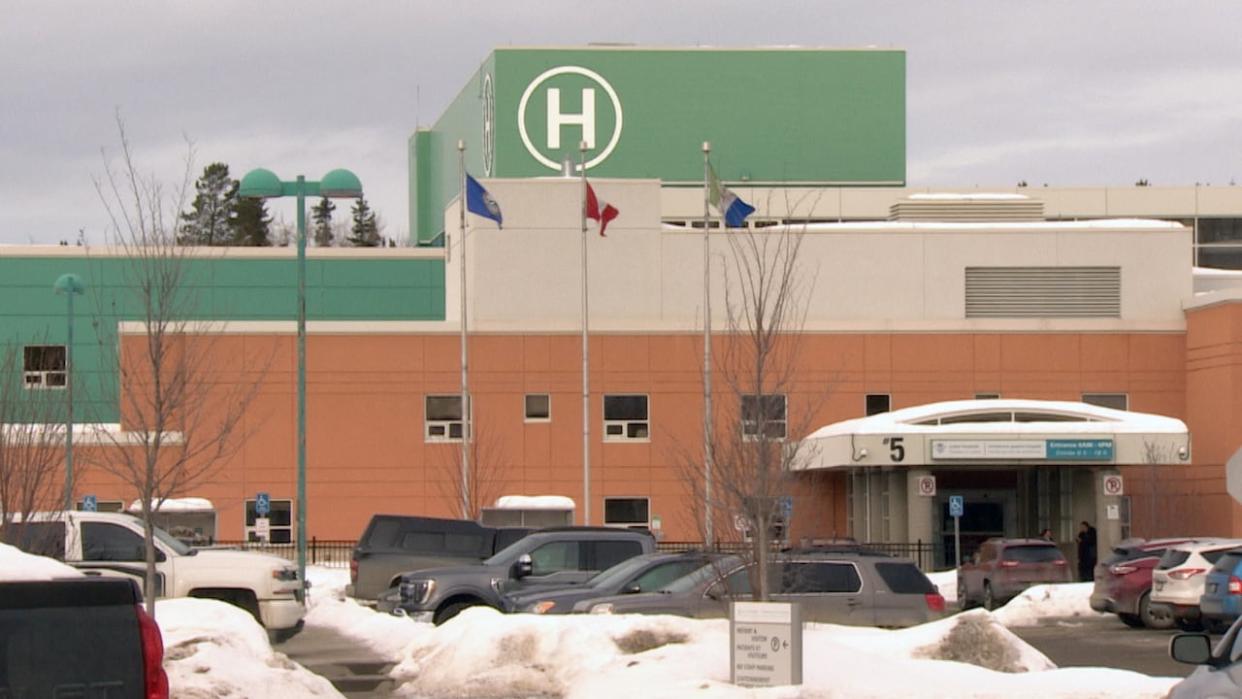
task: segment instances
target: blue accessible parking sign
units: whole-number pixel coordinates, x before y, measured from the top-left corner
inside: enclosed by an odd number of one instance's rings
[[[266,517],[270,512],[270,495],[265,492],[259,492],[256,497],[255,506],[255,512],[258,517]]]
[[[962,517],[964,513],[964,496],[955,496],[949,497],[949,512],[951,517],[958,518]]]

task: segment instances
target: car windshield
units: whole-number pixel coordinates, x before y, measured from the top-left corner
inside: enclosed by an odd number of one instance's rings
[[[689,592],[704,584],[724,576],[723,574],[731,571],[740,564],[740,560],[732,557],[722,560],[709,563],[689,574],[659,589],[663,592],[676,593]]]
[[[523,553],[528,553],[533,548],[532,544],[536,541],[536,537],[527,537],[514,542],[491,557],[483,561],[483,565],[489,566],[508,567],[514,564]]]
[[[618,586],[645,567],[650,563],[651,558],[641,555],[626,560],[593,576],[583,584],[590,587],[603,588]]]
[[[1005,549],[1001,559],[1008,561],[1014,561],[1022,563],[1043,563],[1061,560],[1063,556],[1057,547],[1049,545],[1028,545],[1024,546],[1012,546]]]
[[[178,555],[193,555],[194,550],[159,527],[153,527],[154,537],[163,543]]]
[[[1232,572],[1242,560],[1242,551],[1236,550],[1228,552],[1215,563],[1213,570],[1217,572]]]

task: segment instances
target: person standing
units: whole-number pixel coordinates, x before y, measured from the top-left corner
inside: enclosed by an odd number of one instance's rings
[[[1054,536],[1051,528],[1045,528],[1040,532],[1039,538],[1045,541],[1052,542],[1054,541]]]
[[[1082,521],[1077,536],[1078,569],[1080,581],[1093,581],[1093,573],[1097,558],[1097,531],[1086,521]]]

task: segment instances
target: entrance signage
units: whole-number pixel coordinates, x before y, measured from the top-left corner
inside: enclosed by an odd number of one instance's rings
[[[936,494],[936,481],[935,476],[920,476],[917,480],[918,495],[925,497],[934,497]]]
[[[756,687],[798,685],[802,684],[802,625],[800,609],[797,604],[773,602],[733,602],[730,606],[730,639],[731,681],[739,686]]]
[[[1073,460],[1077,461],[1092,460],[1111,461],[1114,456],[1114,444],[1112,439],[1057,440],[1047,440],[1047,458],[1057,460]]]
[[[609,157],[618,144],[622,132],[623,116],[620,99],[611,84],[597,72],[580,66],[559,66],[545,71],[533,79],[522,94],[517,113],[519,134],[526,149],[535,160],[552,170],[560,170],[563,165],[551,156],[558,156],[562,150],[562,128],[577,128],[578,132],[572,135],[580,137],[564,139],[566,143],[586,142],[588,150],[596,152],[585,164],[588,169],[593,168]],[[579,88],[580,112],[571,112],[562,106],[562,88],[556,86],[558,76],[573,75],[584,77],[596,86]],[[538,93],[546,106],[543,134],[531,133],[527,125],[527,110],[531,100]],[[600,101],[603,107],[612,110],[612,133],[602,135],[597,128],[597,88],[608,98]],[[601,150],[596,150],[597,144],[606,139],[606,143]],[[539,143],[532,136],[545,135]]]
[[[931,443],[931,459],[946,460],[1030,460],[1081,461],[1111,461],[1114,457],[1114,444],[1112,439],[1025,439],[1013,440],[995,439],[991,440],[975,439],[933,439]]]
[[[1123,495],[1123,477],[1120,475],[1111,474],[1104,476],[1102,480],[1103,492],[1105,496],[1119,496]]]

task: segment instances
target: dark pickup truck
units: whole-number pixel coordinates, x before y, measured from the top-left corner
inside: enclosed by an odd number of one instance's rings
[[[0,697],[20,699],[40,697],[72,697],[118,699],[168,699],[169,682],[162,667],[163,645],[158,625],[141,608],[142,600],[135,582],[110,577],[0,583]]]

